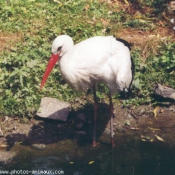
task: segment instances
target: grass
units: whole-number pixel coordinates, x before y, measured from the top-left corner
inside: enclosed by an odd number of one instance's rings
[[[0,115],[33,116],[39,105],[41,97],[46,96],[55,97],[62,100],[73,101],[77,97],[81,99],[82,93],[74,91],[65,83],[60,74],[59,70],[55,68],[42,92],[39,88],[43,73],[47,64],[48,59],[50,55],[51,43],[56,36],[62,34],[67,34],[71,36],[76,43],[92,36],[101,35],[113,35],[118,36],[118,33],[126,29],[129,35],[132,30],[139,31],[146,33],[156,31],[159,26],[159,22],[168,28],[168,22],[162,15],[166,8],[158,9],[158,3],[162,3],[162,1],[134,1],[130,1],[130,5],[121,1],[116,1],[110,4],[106,1],[95,0],[83,1],[85,0],[75,1],[69,0],[65,1],[49,0],[30,0],[26,1],[18,0],[2,0],[0,3],[0,31],[1,35],[0,56]],[[135,65],[135,79],[133,88],[132,98],[123,102],[126,104],[132,104],[151,103],[156,101],[152,96],[154,83],[158,82],[173,88],[175,85],[175,75],[174,71],[175,65],[175,44],[172,39],[167,37],[166,40],[160,41],[149,40],[141,44],[134,44],[132,51],[132,55]],[[100,90],[99,97],[104,98],[107,90],[103,85],[99,85]],[[137,38],[132,39],[137,43]],[[150,9],[152,13],[147,13]]]

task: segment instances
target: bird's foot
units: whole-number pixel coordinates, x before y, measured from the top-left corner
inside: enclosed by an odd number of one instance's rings
[[[93,147],[95,147],[100,144],[95,141],[93,141],[92,146]]]

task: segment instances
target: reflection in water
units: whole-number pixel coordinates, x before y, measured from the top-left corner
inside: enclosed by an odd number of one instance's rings
[[[114,148],[112,146],[111,151],[111,175],[114,175]]]
[[[13,160],[10,164],[2,166],[0,169],[6,169],[10,170],[14,169],[37,170],[51,170],[49,174],[53,174],[52,170],[67,175],[128,175],[175,175],[175,149],[169,146],[162,142],[153,143],[143,142],[139,140],[123,138],[117,142],[117,146],[115,148],[111,148],[110,144],[108,145],[102,143],[96,148],[92,148],[89,144],[89,146],[78,147],[76,144],[70,145],[69,143],[69,148],[63,151],[62,148],[57,146],[53,150],[53,144],[50,149],[48,144],[45,150],[36,150],[40,154],[32,153],[34,149],[28,149],[24,151],[20,151],[19,155]],[[39,175],[39,173],[35,172],[34,175]],[[25,148],[23,145],[23,149]]]
[[[63,170],[61,168],[55,167],[56,163],[59,159],[58,157],[52,156],[44,156],[46,157],[41,157],[37,158],[32,161],[33,165],[32,168],[33,166],[32,170],[32,174],[37,175],[44,174],[42,173],[47,172],[48,175],[53,175],[53,172],[61,172],[59,173],[60,175]]]

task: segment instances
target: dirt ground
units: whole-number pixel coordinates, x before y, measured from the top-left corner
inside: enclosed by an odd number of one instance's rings
[[[11,147],[16,144],[32,145],[35,144],[41,145],[45,145],[61,141],[67,139],[72,139],[76,141],[79,145],[86,144],[91,144],[92,137],[93,119],[93,105],[88,105],[82,109],[75,112],[71,111],[69,115],[68,120],[64,122],[53,120],[45,120],[36,116],[32,119],[29,120],[26,118],[21,119],[17,118],[11,118],[7,117],[1,118],[0,133],[0,149],[10,150]],[[158,107],[144,106],[140,106],[129,108],[119,106],[115,106],[114,130],[115,134],[115,139],[123,135],[127,135],[136,136],[140,137],[140,140],[147,142],[151,142],[158,141],[168,143],[175,147],[175,105],[166,106]],[[97,122],[97,137],[100,143],[100,137],[104,134],[109,135],[106,142],[110,141],[109,109],[107,104],[100,104]]]

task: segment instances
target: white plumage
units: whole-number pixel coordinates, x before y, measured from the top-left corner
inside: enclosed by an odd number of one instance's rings
[[[119,91],[127,92],[132,80],[131,59],[130,52],[129,48],[125,44],[125,42],[118,41],[112,36],[98,36],[90,38],[79,43],[75,45],[71,37],[67,35],[61,35],[54,40],[52,44],[52,55],[51,59],[59,59],[59,65],[61,73],[63,77],[70,86],[79,90],[85,91],[89,88],[95,90],[95,84],[99,82],[106,84],[109,89],[111,95],[112,95]],[[95,91],[94,96],[95,105],[97,106],[97,101]],[[43,81],[41,86],[43,86],[47,78],[48,77],[43,77]],[[113,109],[111,96],[110,95],[110,102],[111,110]],[[95,133],[93,139],[94,143],[96,143]],[[114,134],[111,134],[112,139]],[[51,66],[53,67],[55,63]],[[47,73],[49,74],[51,70]],[[111,116],[112,121],[113,116]]]
[[[75,45],[73,45],[73,41],[68,35],[63,35],[56,38],[52,45],[52,49],[52,53],[57,53],[57,48],[62,46],[63,51],[65,46],[66,48],[66,43],[70,43],[66,49],[66,53],[63,54],[59,62],[61,72],[63,77],[71,86],[81,90],[85,91],[89,88],[93,87],[94,83],[101,82],[105,83],[108,87],[111,94],[115,94],[118,88],[122,92],[125,88],[129,88],[132,78],[131,66],[130,53],[129,49],[122,43],[118,41],[112,36],[99,36],[90,38]],[[63,43],[56,42],[62,39]]]

